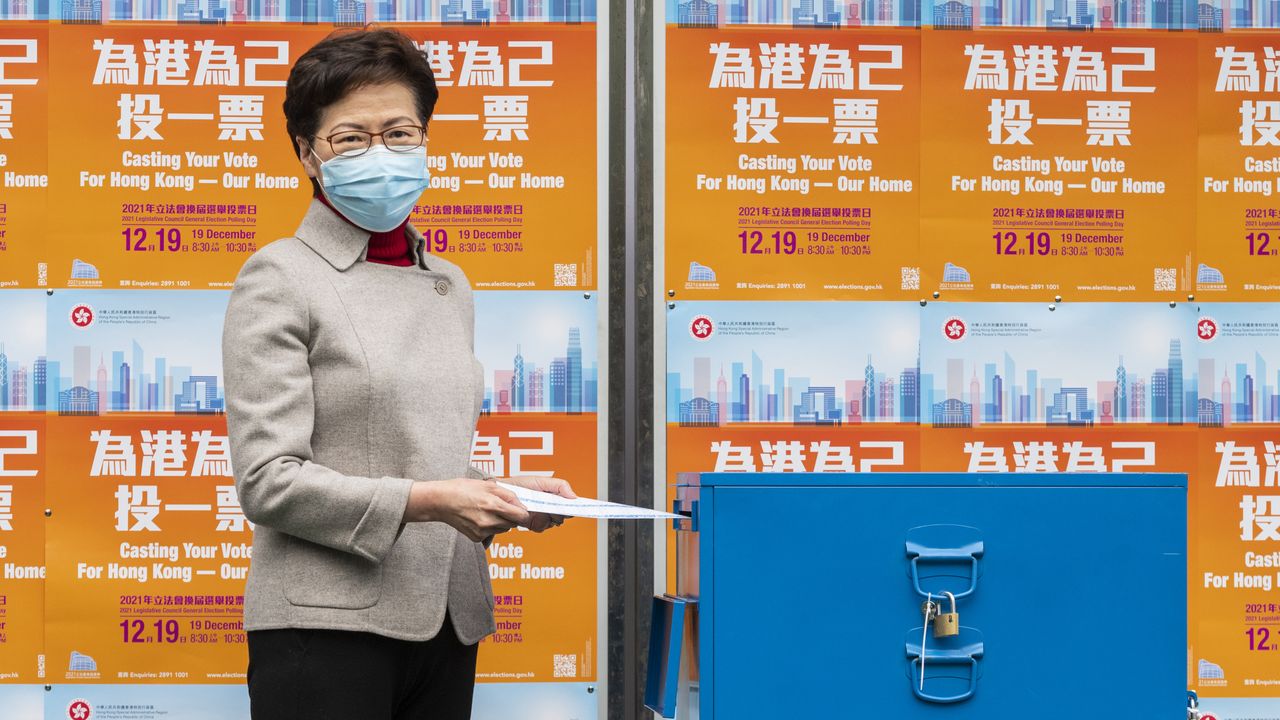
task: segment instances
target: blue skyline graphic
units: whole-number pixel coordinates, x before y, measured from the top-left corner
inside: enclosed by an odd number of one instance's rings
[[[1203,24],[1195,0],[980,0],[976,17],[979,27],[1029,27],[1067,30],[1114,29],[1196,30]]]
[[[1198,347],[1197,374],[1197,420],[1203,426],[1218,426],[1250,423],[1271,423],[1280,421],[1280,319],[1276,316],[1273,303],[1206,303],[1201,306],[1194,321]]]
[[[1257,29],[1273,29],[1280,28],[1280,5],[1273,0],[1211,0],[1207,2],[1201,2],[1196,6],[1201,29],[1221,31]]]
[[[68,290],[48,295],[43,291],[5,290],[0,327],[0,411],[43,411],[70,414],[103,414],[113,412],[223,413],[224,409],[221,357],[221,331],[228,294],[224,291],[148,291]],[[496,291],[476,293],[477,321],[476,352],[485,369],[485,412],[597,412],[599,402],[599,371],[596,308],[597,300],[576,292],[539,292]],[[94,319],[84,327],[77,326],[72,317],[79,311]]]
[[[559,291],[534,292],[522,291],[488,291],[475,294],[476,312],[476,355],[485,369],[485,395],[483,413],[490,414],[544,412],[573,414],[596,412],[598,408],[599,375],[596,295],[587,300],[582,293]]]
[[[49,0],[4,0],[0,7],[0,19],[58,20],[70,24],[94,24],[137,21],[163,21],[200,24],[235,24],[265,22],[284,22],[357,26],[375,22],[424,22],[478,26],[515,23],[593,23],[597,17],[597,0],[189,0],[57,0],[51,5]]]
[[[223,291],[94,291],[57,291],[47,299],[47,360],[42,377],[34,378],[34,392],[45,399],[44,409],[61,414],[89,415],[124,412],[222,413],[224,408],[221,356],[221,328],[229,294]],[[77,327],[72,316],[84,304],[94,319],[87,327]]]
[[[0,313],[0,411],[40,411],[47,408],[47,391],[38,383],[38,377],[47,369],[46,346],[46,319],[45,312],[46,292],[37,290],[5,290],[3,304],[4,312]]]
[[[927,423],[942,427],[963,427],[991,423],[1023,423],[1084,426],[1129,423],[1193,424],[1199,421],[1196,391],[1199,380],[1192,308],[1155,303],[1060,303],[1053,312],[1037,303],[932,303],[922,311],[921,407]]]
[[[1274,0],[1251,0],[1222,9],[1224,0],[1198,3],[1194,0],[666,0],[666,21],[679,27],[705,28],[743,25],[830,29],[866,26],[931,27],[942,29],[971,29],[987,27],[1015,27],[1072,30],[1115,29],[1222,30],[1224,15],[1234,28],[1275,27],[1280,20],[1280,8]]]
[[[720,426],[743,423],[787,423],[801,425],[834,425],[918,421],[919,338],[918,306],[905,303],[873,302],[855,303],[682,302],[668,313],[667,421],[687,426]],[[711,324],[710,336],[703,341],[693,336],[693,323],[702,319]]]
[[[921,0],[666,0],[666,22],[682,27],[701,28],[748,25],[819,29],[853,28],[865,26],[918,27],[920,23]]]
[[[0,0],[0,20],[16,20],[29,21],[50,20],[50,0]]]

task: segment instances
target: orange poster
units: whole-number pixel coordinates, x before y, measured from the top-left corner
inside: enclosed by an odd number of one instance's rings
[[[919,31],[884,28],[806,29],[800,38],[793,29],[669,27],[666,34],[665,253],[666,289],[685,299],[918,299],[920,92]]]
[[[775,472],[798,473],[827,472],[913,472],[921,469],[920,427],[912,424],[791,425],[776,423],[741,423],[730,426],[683,426],[678,423],[667,423],[666,510],[670,511],[677,494],[676,487],[680,473],[737,472]],[[666,572],[668,592],[676,593],[678,565],[674,530],[668,522],[665,526],[668,535]]]
[[[53,287],[228,288],[246,257],[257,248],[294,232],[312,190],[287,137],[280,107],[291,62],[330,31],[323,27],[180,25],[63,25],[52,28],[51,137],[70,137],[72,141],[49,143],[53,206],[49,260]],[[430,57],[442,95],[430,124],[428,147],[431,182],[411,220],[430,239],[430,252],[450,256],[464,266],[476,289],[594,289],[597,257],[596,86],[594,25],[487,28],[415,25],[403,27]]]
[[[47,256],[52,287],[228,289],[247,256],[268,242],[293,233],[311,190],[288,140],[280,110],[285,82],[293,60],[327,32],[322,28],[221,26],[215,25],[62,25],[51,26],[50,139],[48,146],[51,182]]]
[[[476,678],[483,682],[596,681],[597,653],[597,520],[567,519],[564,525],[540,534],[521,529],[496,536],[487,553],[494,592],[496,633],[482,640]],[[498,476],[545,474],[565,479],[584,497],[598,496],[596,438],[598,425],[595,413],[572,415],[539,412],[490,415],[480,420],[473,449],[473,464]]]
[[[1190,598],[1196,610],[1190,638],[1194,674],[1191,687],[1205,697],[1274,697],[1280,680],[1280,628],[1280,545],[1280,428],[1273,424],[1262,426],[1231,425],[1219,428],[1201,428],[1198,438],[1199,462],[1191,487],[1193,561],[1189,568]]]
[[[595,289],[598,285],[598,218],[596,25],[514,25],[484,27],[411,25],[400,28],[425,46],[442,93],[430,126],[429,150],[432,180],[411,220],[429,240],[429,249],[462,265],[475,289]]]
[[[1186,473],[1195,467],[1195,428],[1186,426],[1134,425],[1101,427],[1024,425],[1004,424],[959,429],[926,427],[923,431],[921,470],[933,472],[1179,472]]]
[[[1195,227],[1194,148],[1196,140],[1195,38],[1173,33],[950,32],[924,31],[923,70],[921,257],[927,289],[951,300],[1116,300],[1173,300],[1187,292]]]
[[[0,413],[0,579],[0,684],[40,682],[45,676],[43,661],[44,657],[45,499],[44,453],[46,440],[44,415],[27,413]]]
[[[1197,181],[1198,212],[1194,288],[1201,301],[1280,300],[1280,135],[1280,70],[1276,70],[1276,43],[1274,34],[1237,33],[1232,35],[1206,34],[1199,38],[1199,169]]]
[[[48,34],[46,27],[38,25],[0,26],[0,287],[32,287],[46,285],[48,268],[42,263],[47,242],[46,211],[46,194],[49,181],[47,156]]]
[[[223,415],[133,415],[120,413],[107,416],[53,416],[49,417],[47,561],[46,649],[49,681],[82,683],[244,683],[247,658],[242,618],[244,581],[250,562],[252,530],[237,502]]]

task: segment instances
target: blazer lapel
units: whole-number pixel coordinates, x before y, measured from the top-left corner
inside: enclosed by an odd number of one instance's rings
[[[348,222],[327,207],[319,200],[314,198],[295,234],[297,238],[318,254],[337,270],[344,271],[364,257],[367,251],[370,233]]]

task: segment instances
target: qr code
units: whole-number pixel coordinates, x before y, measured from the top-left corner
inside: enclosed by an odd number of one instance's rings
[[[553,658],[554,662],[553,678],[577,678],[577,654],[555,654]]]
[[[1159,291],[1177,291],[1176,268],[1154,268],[1154,290]]]
[[[554,287],[576,287],[578,284],[578,267],[576,263],[566,264],[561,264],[557,263],[554,267]]]
[[[920,290],[920,271],[918,267],[901,267],[901,290]]]

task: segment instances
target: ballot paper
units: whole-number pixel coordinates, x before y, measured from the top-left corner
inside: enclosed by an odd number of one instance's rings
[[[677,519],[683,516],[651,509],[580,497],[571,499],[506,483],[500,482],[498,484],[514,493],[520,501],[530,512],[534,512],[574,517],[598,518],[615,520],[636,519]]]

